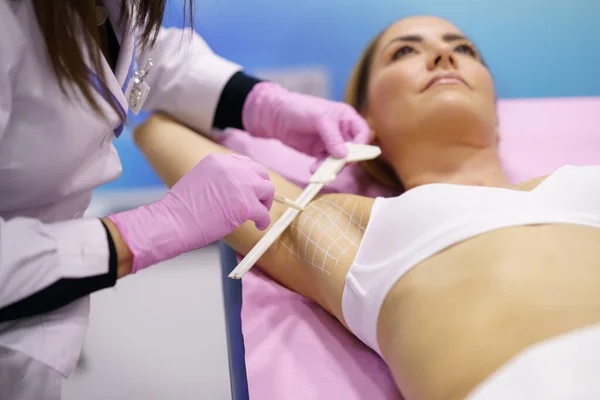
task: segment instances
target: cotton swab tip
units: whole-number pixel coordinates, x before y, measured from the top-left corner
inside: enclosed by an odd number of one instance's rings
[[[297,203],[283,196],[276,194],[275,193],[274,200],[277,202],[282,204],[300,211],[304,211],[304,207]]]

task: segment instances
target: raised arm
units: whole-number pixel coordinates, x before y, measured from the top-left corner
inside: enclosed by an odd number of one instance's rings
[[[171,187],[185,174],[207,155],[215,153],[225,154],[233,152],[199,135],[194,131],[177,122],[170,117],[162,114],[155,114],[146,120],[134,133],[134,140],[156,173],[167,186]],[[265,232],[257,230],[252,222],[247,222],[226,238],[229,244],[242,254],[249,251]],[[269,171],[270,177],[276,189],[277,193],[290,198],[295,198],[301,193],[301,189],[275,173]],[[271,210],[272,221],[276,220],[287,208],[275,202]]]
[[[292,225],[259,261],[260,268],[281,284],[302,295],[315,301],[342,321],[340,301],[346,273],[354,258],[364,230],[368,221],[373,199],[344,194],[322,195],[310,204],[305,211],[301,212]],[[227,153],[229,150],[201,136],[167,116],[158,114],[151,117],[135,131],[135,142],[153,168],[167,186],[171,186],[204,157],[212,153]],[[248,252],[266,232],[255,229],[254,223],[246,223],[224,239],[238,252],[244,254]],[[270,176],[278,194],[294,199],[301,193],[301,189],[270,170]],[[275,202],[271,211],[272,222],[276,221],[287,208]]]

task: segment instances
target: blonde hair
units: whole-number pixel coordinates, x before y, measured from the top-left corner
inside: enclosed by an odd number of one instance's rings
[[[361,114],[365,111],[367,105],[368,95],[368,83],[370,76],[371,65],[376,47],[385,30],[377,35],[368,45],[361,55],[357,63],[354,67],[346,86],[344,97],[344,101],[353,107]],[[400,179],[392,168],[384,162],[380,157],[376,159],[363,162],[360,164],[366,171],[370,175],[378,182],[388,187],[403,191],[404,189]],[[372,138],[375,139],[375,132]]]

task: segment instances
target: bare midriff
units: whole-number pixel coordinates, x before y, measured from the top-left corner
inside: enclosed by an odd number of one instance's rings
[[[575,329],[600,322],[600,229],[575,225],[538,225],[499,229],[459,243],[433,256],[416,266],[396,283],[385,299],[378,321],[378,341],[382,352],[405,399],[462,399],[499,367],[525,348],[535,343]]]

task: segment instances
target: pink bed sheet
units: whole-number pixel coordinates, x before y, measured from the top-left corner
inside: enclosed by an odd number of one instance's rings
[[[401,397],[384,362],[317,305],[277,284],[254,268],[243,280],[243,296],[242,319],[250,399],[271,400],[343,399],[348,400],[392,399],[397,400]],[[600,97],[578,98],[504,100],[499,102],[501,141],[501,153],[504,167],[512,183],[547,174],[564,164],[585,165],[600,164]],[[233,131],[221,142],[226,146],[261,162],[300,186],[305,186],[310,175],[308,167],[313,160],[282,145],[277,141],[252,138],[244,132]],[[357,165],[345,169],[338,179],[325,189],[329,192],[359,193],[368,196],[391,196],[395,194],[374,184]]]

